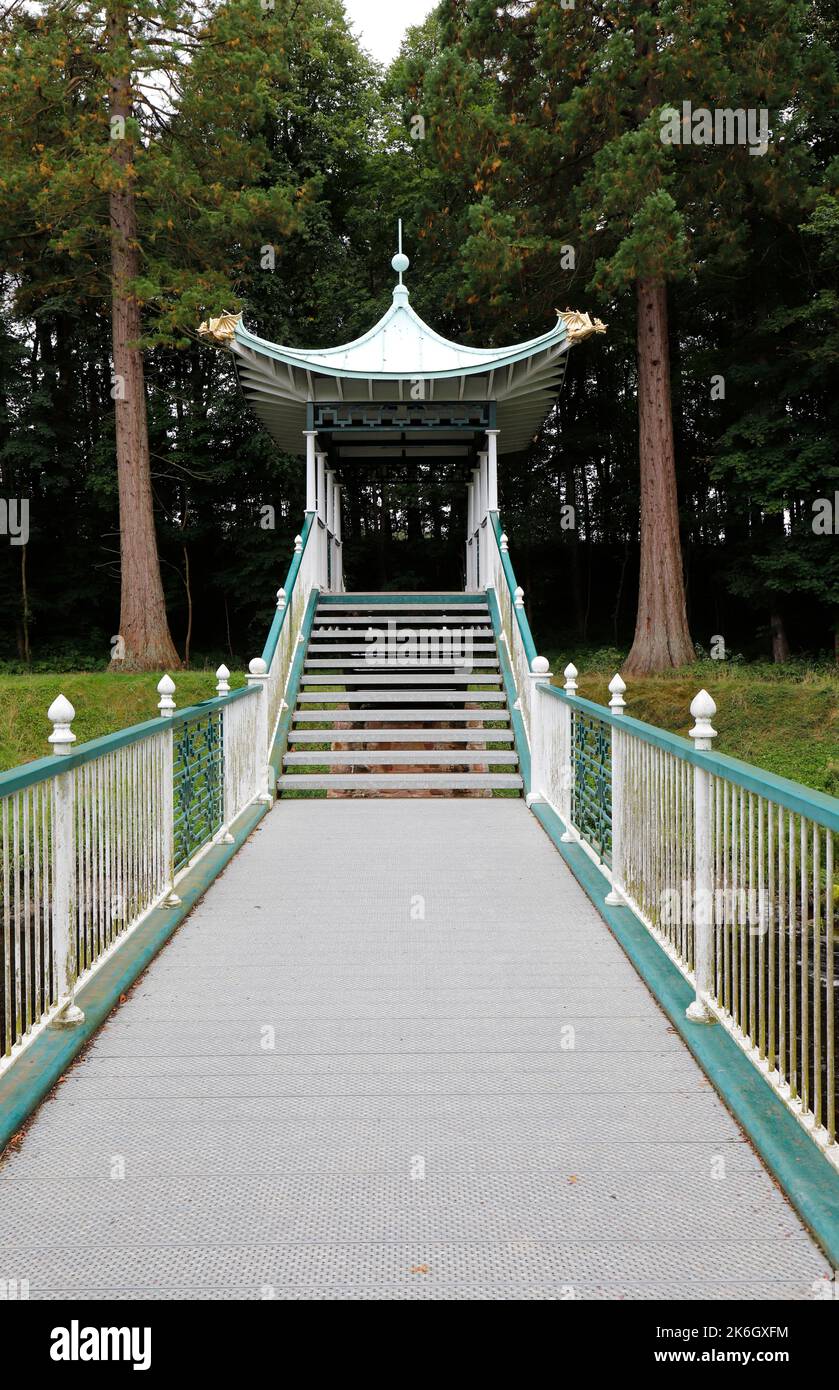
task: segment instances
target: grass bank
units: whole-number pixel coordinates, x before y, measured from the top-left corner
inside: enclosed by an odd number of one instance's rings
[[[0,675],[0,771],[46,755],[51,751],[47,740],[52,728],[46,712],[57,695],[63,693],[77,711],[72,727],[79,743],[155,717],[159,698],[156,687],[162,673],[123,674],[103,672],[62,673],[58,674]],[[179,671],[173,674],[176,685],[175,699],[179,708],[214,697],[216,691],[216,677],[212,671]],[[230,679],[231,688],[245,684],[245,674],[235,672]]]
[[[725,664],[705,659],[679,671],[650,677],[627,679],[627,714],[685,737],[691,727],[690,702],[700,688],[706,688],[717,704],[715,749],[833,795],[839,795],[839,675],[832,667],[794,663],[780,667],[763,664]],[[580,695],[595,702],[608,704],[608,682],[619,668],[624,653],[608,650],[575,657]],[[567,653],[548,653],[555,684],[564,684],[563,669],[570,659]]]

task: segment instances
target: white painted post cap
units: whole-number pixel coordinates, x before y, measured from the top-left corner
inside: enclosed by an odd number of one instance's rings
[[[514,604],[516,608],[522,608],[524,605],[524,592],[522,586],[517,586],[514,595]]]
[[[281,610],[286,606],[287,598],[285,589],[281,587],[277,592],[277,608]]]
[[[75,716],[75,709],[63,694],[59,694],[48,709],[48,717],[54,726],[53,731],[48,738],[48,742],[52,745],[54,753],[63,755],[68,754],[71,750],[72,743],[76,741],[76,737],[70,726]]]
[[[578,669],[570,662],[564,670],[565,680],[565,684],[564,688],[569,691],[573,691],[577,689],[577,683]]]
[[[301,553],[303,548],[302,536],[298,534],[294,539],[294,547],[295,553]]]
[[[691,736],[696,742],[697,747],[703,746],[700,741],[706,741],[705,746],[710,747],[710,740],[717,736],[717,731],[712,727],[711,720],[718,710],[714,701],[707,691],[703,689],[696,694],[690,706],[690,712],[695,721],[694,727],[689,731]]]
[[[623,696],[626,690],[626,685],[619,673],[616,673],[613,677],[609,684],[610,699],[609,705],[615,714],[619,714],[627,706]]]
[[[542,677],[549,673],[549,663],[547,659],[541,656],[536,656],[531,660],[530,669],[532,674]]]
[[[502,532],[500,539],[500,549],[502,553],[508,553],[509,545],[509,539],[506,533]]]
[[[222,664],[216,671],[217,683],[217,692],[219,696],[230,692],[229,679],[230,673],[226,665]]]
[[[157,690],[161,698],[158,703],[158,708],[162,717],[171,717],[176,707],[175,701],[173,697],[176,688],[173,680],[168,674],[164,674],[157,686]]]
[[[264,659],[260,657],[254,657],[249,663],[249,672],[251,676],[262,677],[267,675],[268,669]]]

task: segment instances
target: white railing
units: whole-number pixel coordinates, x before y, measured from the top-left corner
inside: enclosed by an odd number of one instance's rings
[[[562,840],[577,843],[601,869],[608,888],[606,902],[630,906],[690,982],[696,994],[687,1014],[696,1023],[719,1022],[728,1030],[832,1161],[838,1165],[836,1040],[839,961],[834,908],[839,895],[833,847],[839,824],[839,800],[712,751],[714,701],[702,690],[690,705],[694,723],[689,741],[635,720],[623,713],[625,685],[618,675],[611,681],[609,709],[576,696],[576,668],[568,666],[563,691],[542,680],[533,681],[530,802],[548,802],[563,823]]]
[[[481,532],[482,573],[485,577],[485,587],[493,591],[497,601],[503,641],[508,654],[516,691],[516,705],[522,715],[527,741],[531,741],[533,671],[542,678],[548,664],[538,657],[524,607],[524,592],[516,582],[509,555],[507,535],[502,531],[497,512],[491,512]]]
[[[75,748],[74,707],[60,694],[49,708],[51,756],[0,774],[0,1069],[8,1066],[47,1023],[78,1024],[83,1018],[74,1000],[77,989],[157,907],[179,905],[178,883],[215,844],[233,842],[231,827],[253,803],[273,801],[275,777],[268,758],[312,594],[322,575],[322,556],[311,543],[312,518],[306,519],[263,657],[251,662],[247,686],[231,692],[227,667],[218,668],[216,698],[178,711],[173,680],[165,674],[157,685],[159,717]]]
[[[308,513],[302,535],[295,537],[295,553],[284,585],[277,593],[277,611],[262,656],[249,664],[252,676],[266,675],[267,705],[267,748],[271,749],[279,720],[285,707],[284,699],[310,596],[314,589],[326,588],[327,562],[325,546],[332,545],[332,533],[319,523],[316,513]],[[340,544],[336,550],[340,557]]]

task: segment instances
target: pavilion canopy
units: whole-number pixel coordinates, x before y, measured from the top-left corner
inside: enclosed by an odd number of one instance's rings
[[[572,311],[559,315],[555,326],[541,336],[506,348],[475,349],[445,339],[421,319],[410,305],[408,289],[401,283],[402,255],[393,259],[400,276],[388,311],[367,333],[349,343],[332,348],[307,350],[279,345],[260,338],[244,327],[239,316],[225,315],[201,325],[201,332],[231,349],[241,387],[262,422],[284,451],[303,453],[304,429],[326,422],[344,425],[343,438],[366,457],[403,456],[408,435],[401,425],[411,420],[411,409],[421,401],[425,419],[434,419],[437,406],[442,407],[440,420],[459,429],[461,442],[471,419],[475,435],[491,420],[498,429],[498,452],[510,452],[526,447],[554,403],[564,375],[567,349],[576,340],[604,327]],[[394,405],[392,430],[380,407]]]

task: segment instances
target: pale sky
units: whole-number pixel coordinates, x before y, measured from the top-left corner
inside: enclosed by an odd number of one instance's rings
[[[377,60],[388,63],[395,58],[407,28],[422,22],[435,6],[436,0],[344,0],[345,8],[354,29],[361,41],[362,46]]]

